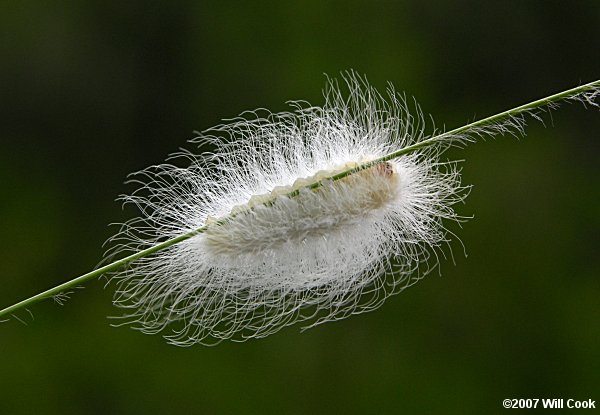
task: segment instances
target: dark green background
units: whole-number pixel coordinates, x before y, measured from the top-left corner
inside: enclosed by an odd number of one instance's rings
[[[203,2],[9,1],[0,3],[0,307],[88,271],[101,260],[104,241],[114,232],[106,224],[125,220],[135,213],[121,210],[114,198],[132,189],[122,184],[127,174],[161,161],[199,131],[250,108],[285,109],[287,99],[306,99],[319,106],[326,73],[333,75],[352,67],[381,89],[388,80],[417,99],[439,124],[449,128],[600,77],[600,1],[411,1]],[[450,260],[441,262],[442,276],[432,275],[398,296],[392,297],[377,311],[300,333],[295,325],[263,340],[184,349],[168,346],[160,337],[110,327],[106,316],[120,312],[111,306],[113,287],[91,281],[61,308],[48,301],[31,306],[35,320],[24,314],[28,327],[13,320],[0,325],[0,414],[309,413],[508,413],[501,406],[502,398],[600,398],[600,260],[598,256],[600,221],[600,113],[575,105],[562,108],[547,119],[550,129],[532,121],[526,139],[498,138],[450,152],[449,157],[464,159],[463,181],[475,187],[460,213],[476,216],[461,228],[449,224],[466,246],[467,259],[459,242],[452,243],[456,265]]]

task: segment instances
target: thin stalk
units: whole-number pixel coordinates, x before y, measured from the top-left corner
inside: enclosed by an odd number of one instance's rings
[[[206,227],[203,227],[160,243],[113,262],[54,287],[12,305],[0,311],[0,317],[10,314],[19,309],[24,308],[34,303],[58,294],[66,290],[80,285],[84,282],[108,272],[113,271],[137,259],[141,258],[190,238],[205,231]]]
[[[322,186],[324,180],[338,180],[355,173],[381,163],[464,134],[468,134],[472,130],[500,123],[522,114],[527,113],[538,108],[563,101],[588,91],[600,89],[600,80],[598,80],[519,106],[508,110],[468,124],[450,131],[442,133],[365,163],[353,168],[345,170],[330,177],[316,182],[305,187],[309,189],[315,189]],[[42,292],[12,305],[0,311],[0,317],[11,314],[20,309],[25,308],[41,300],[54,296],[103,274],[114,271],[127,264],[205,232],[208,226],[207,225],[140,251]],[[233,218],[235,213],[216,221],[214,225],[222,224]],[[301,190],[297,189],[285,195],[291,197],[297,196]],[[267,201],[266,205],[273,201]]]
[[[459,136],[475,129],[499,123],[544,106],[554,104],[567,99],[572,98],[587,91],[596,90],[600,87],[600,79],[593,82],[569,89],[528,103],[462,126],[453,130],[442,133],[383,156],[362,164],[354,168],[343,171],[331,177],[333,181],[347,176],[355,172],[366,169],[378,164],[401,156],[432,145],[453,137]],[[597,106],[594,102],[589,104]]]

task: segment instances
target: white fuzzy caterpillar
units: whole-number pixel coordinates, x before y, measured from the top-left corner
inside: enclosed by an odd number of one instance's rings
[[[432,250],[448,240],[441,219],[458,219],[450,207],[465,196],[454,163],[438,163],[440,147],[431,147],[370,168],[336,181],[327,179],[340,171],[392,152],[424,138],[422,116],[411,117],[404,101],[390,89],[390,103],[352,73],[346,79],[351,93],[346,100],[332,82],[323,107],[305,107],[295,102],[295,112],[243,118],[211,129],[193,142],[213,144],[217,151],[197,156],[189,152],[178,154],[190,160],[190,166],[161,165],[142,171],[141,189],[123,199],[140,207],[143,216],[125,224],[116,238],[122,241],[116,252],[139,250],[206,225],[206,232],[151,256],[137,260],[118,275],[119,286],[114,303],[131,310],[125,318],[143,331],[153,333],[167,330],[168,341],[180,345],[262,337],[296,321],[310,319],[315,324],[374,309],[388,296],[418,280],[437,260],[419,269],[420,263],[429,262]],[[318,182],[320,188],[308,188]]]
[[[178,153],[190,163],[182,168],[166,163],[138,173],[140,189],[123,200],[139,207],[141,216],[125,224],[114,239],[120,242],[113,254],[136,251],[205,226],[205,232],[144,258],[138,259],[114,277],[119,280],[114,304],[127,309],[126,322],[147,333],[162,332],[171,344],[184,345],[263,337],[299,320],[310,320],[310,326],[376,308],[389,296],[415,282],[437,264],[437,249],[449,240],[441,220],[458,220],[451,206],[465,196],[455,164],[438,161],[442,148],[435,145],[379,164],[337,180],[330,179],[340,172],[395,151],[424,139],[422,114],[416,109],[417,119],[409,113],[405,101],[390,88],[388,102],[360,78],[350,73],[346,78],[350,95],[345,99],[334,81],[329,86],[324,107],[313,107],[293,102],[294,112],[253,114],[208,130],[193,143],[214,146],[215,151],[198,155],[188,152]]]

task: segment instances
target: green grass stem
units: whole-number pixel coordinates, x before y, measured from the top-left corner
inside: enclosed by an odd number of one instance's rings
[[[541,99],[536,100],[463,126],[447,132],[442,133],[365,163],[351,169],[345,170],[330,177],[305,186],[310,189],[316,189],[322,186],[324,180],[338,180],[350,175],[378,164],[433,145],[454,140],[458,137],[465,136],[479,129],[499,124],[512,119],[517,116],[532,112],[545,106],[550,106],[565,100],[576,98],[580,100],[585,104],[586,92],[594,91],[600,94],[600,79]],[[195,230],[147,248],[82,275],[0,310],[0,318],[11,315],[18,310],[23,309],[41,300],[55,296],[71,288],[77,287],[91,279],[98,277],[106,273],[112,272],[134,261],[193,237],[206,231],[207,225]],[[236,215],[233,214],[227,217],[217,220],[212,226],[222,224]],[[296,196],[301,191],[297,189],[287,194],[288,198]],[[591,105],[598,106],[590,100]]]

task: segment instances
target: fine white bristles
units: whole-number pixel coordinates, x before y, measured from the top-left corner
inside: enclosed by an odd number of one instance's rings
[[[345,78],[350,93],[345,98],[335,82],[330,82],[323,108],[294,103],[292,112],[273,114],[264,111],[245,113],[243,117],[206,131],[191,143],[215,148],[199,155],[185,150],[173,157],[187,161],[183,168],[168,163],[147,169],[134,176],[141,188],[123,200],[140,208],[141,216],[125,224],[114,240],[119,242],[112,254],[135,252],[202,227],[204,232],[152,255],[134,261],[113,277],[119,281],[114,304],[128,310],[124,321],[147,333],[162,332],[171,344],[184,345],[263,337],[297,321],[308,320],[308,326],[375,309],[390,295],[414,283],[437,265],[438,252],[450,240],[442,220],[460,220],[451,207],[467,195],[455,163],[438,160],[446,145],[430,146],[388,161],[379,162],[341,178],[335,176],[425,139],[423,115],[416,105],[412,116],[404,99],[390,88],[386,100],[357,75],[349,73]]]
[[[112,275],[118,284],[114,304],[127,310],[122,321],[146,333],[161,333],[174,345],[213,344],[225,339],[237,341],[263,337],[295,322],[305,321],[305,328],[377,308],[389,296],[413,284],[437,266],[440,255],[445,257],[452,234],[444,224],[463,220],[452,208],[466,197],[468,187],[461,186],[456,162],[440,160],[443,152],[451,146],[461,146],[481,138],[507,134],[523,136],[527,117],[537,119],[564,102],[579,102],[599,109],[600,80],[580,85],[467,124],[454,130],[438,132],[432,124],[427,135],[424,117],[416,103],[410,112],[405,97],[396,93],[390,84],[385,98],[353,71],[343,76],[348,90],[344,93],[335,80],[329,82],[323,107],[313,107],[304,102],[291,102],[292,111],[274,114],[264,110],[250,112],[204,132],[190,143],[198,148],[172,155],[172,164],[156,165],[133,175],[131,181],[139,187],[133,194],[121,197],[124,203],[136,206],[141,215],[125,223],[110,241],[114,244],[100,267],[0,310],[0,319],[6,315],[24,323],[15,313],[38,301],[52,297],[59,305],[81,284],[102,275]]]

